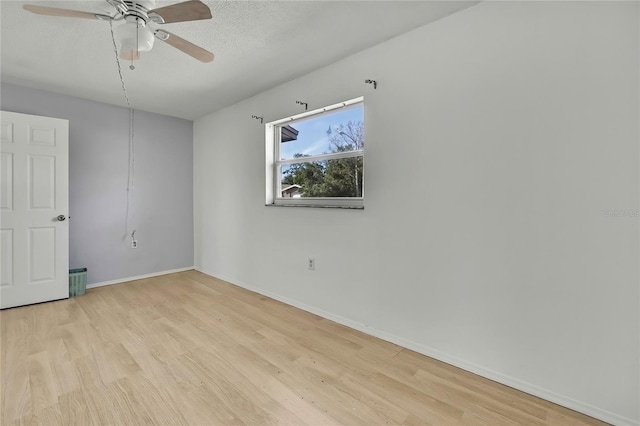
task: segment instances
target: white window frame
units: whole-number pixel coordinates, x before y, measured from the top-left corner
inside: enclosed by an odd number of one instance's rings
[[[281,197],[281,170],[284,165],[336,159],[362,157],[364,166],[364,149],[351,151],[317,155],[308,157],[280,160],[281,133],[278,129],[285,124],[293,124],[297,121],[343,108],[359,104],[364,104],[364,97],[357,98],[271,122],[265,124],[266,158],[266,205],[271,206],[323,207],[349,208],[364,209],[364,181],[362,197],[323,197],[295,198]]]

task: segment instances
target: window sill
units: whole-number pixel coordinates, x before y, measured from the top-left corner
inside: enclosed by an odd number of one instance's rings
[[[358,210],[364,210],[364,206],[345,206],[347,205],[341,206],[336,205],[306,204],[265,204],[266,207],[273,207],[296,208],[312,208],[333,209],[337,209]]]

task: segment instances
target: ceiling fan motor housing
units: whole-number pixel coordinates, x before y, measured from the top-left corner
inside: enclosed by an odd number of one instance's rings
[[[147,23],[150,18],[147,11],[154,9],[156,4],[155,0],[107,0],[111,5],[118,9],[123,18],[129,22],[139,19]]]
[[[140,52],[146,52],[151,50],[154,44],[155,37],[152,30],[147,26],[149,18],[146,11],[155,6],[155,1],[149,0],[124,1],[118,0],[109,0],[110,3],[116,6],[121,13],[125,21],[124,23],[115,28],[116,36],[120,43],[121,47],[121,56],[125,58],[137,59]]]

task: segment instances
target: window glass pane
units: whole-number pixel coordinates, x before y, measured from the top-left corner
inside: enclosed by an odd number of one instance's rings
[[[330,197],[362,197],[363,189],[363,156],[356,157],[299,163],[282,166],[280,197],[285,198]]]
[[[317,115],[279,127],[281,133],[280,154],[280,159],[284,160],[306,156],[310,156],[330,153],[364,149],[363,113],[363,104],[358,104],[353,106]]]

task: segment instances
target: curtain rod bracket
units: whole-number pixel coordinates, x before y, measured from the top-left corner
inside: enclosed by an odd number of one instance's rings
[[[375,80],[367,79],[366,78],[365,83],[369,84],[373,84],[374,88],[374,90],[377,89],[377,81]]]
[[[305,111],[308,110],[308,103],[300,101],[296,101],[296,104],[303,105],[304,105],[305,109]]]
[[[263,123],[263,117],[260,116],[252,115],[252,118],[255,119],[259,119],[262,125]]]

